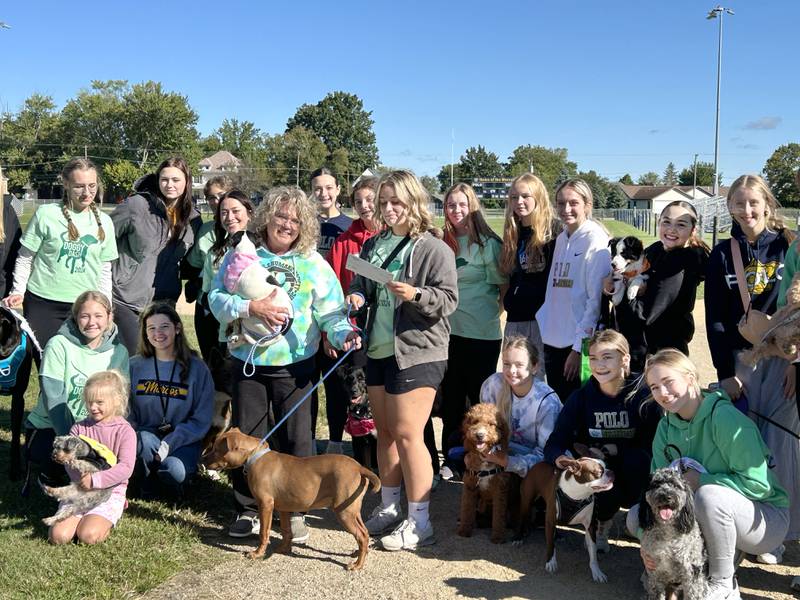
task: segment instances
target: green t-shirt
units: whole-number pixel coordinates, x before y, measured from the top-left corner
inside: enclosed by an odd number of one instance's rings
[[[196,235],[196,241],[187,256],[187,262],[197,269],[202,269],[204,265],[205,259],[209,251],[215,240],[215,236],[214,227],[215,223],[214,220],[203,222]]]
[[[98,240],[98,226],[93,212],[88,209],[80,213],[69,211],[72,220],[79,232],[79,240],[69,241],[67,221],[62,212],[62,205],[59,203],[39,206],[21,238],[21,244],[35,255],[27,288],[31,293],[49,300],[71,303],[86,290],[98,290],[102,264],[118,258],[114,226],[109,216],[100,211],[100,221],[105,234],[105,241]]]
[[[483,238],[484,247],[468,243],[468,236],[458,236],[459,251],[456,260],[459,300],[456,311],[450,316],[451,334],[470,339],[493,340],[501,339],[499,295],[499,286],[508,283],[507,277],[499,271],[499,258],[502,247],[500,241],[494,238]]]
[[[384,285],[378,285],[376,297],[377,308],[370,334],[367,354],[371,358],[376,359],[387,358],[394,355],[394,314],[398,299]],[[370,261],[379,267],[405,237],[391,234],[387,237],[378,235]],[[408,242],[386,268],[393,276],[396,281],[400,279],[406,259],[412,248],[414,242]]]

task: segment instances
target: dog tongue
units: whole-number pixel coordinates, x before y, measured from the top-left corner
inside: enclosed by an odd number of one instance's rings
[[[673,510],[669,508],[662,508],[660,509],[659,510],[659,514],[662,520],[667,521],[672,518],[673,514]]]

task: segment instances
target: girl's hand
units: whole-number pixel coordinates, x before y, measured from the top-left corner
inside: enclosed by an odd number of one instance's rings
[[[350,294],[345,298],[346,303],[351,306],[356,310],[360,309],[364,303],[364,297],[359,294]]]
[[[653,557],[645,553],[640,547],[640,555],[642,559],[644,566],[647,571],[652,571],[656,569],[656,562]]]
[[[348,352],[351,348],[357,350],[362,347],[362,343],[361,336],[355,331],[351,331],[348,335],[343,345],[343,350]]]
[[[568,382],[574,379],[579,375],[581,364],[581,354],[572,349],[565,362],[563,372],[565,378]]]
[[[614,291],[614,284],[613,273],[603,279],[603,290],[604,294],[608,295],[612,295]]]
[[[23,305],[23,296],[20,294],[11,294],[1,300],[4,307],[11,308],[17,308]]]
[[[720,386],[734,402],[736,400],[741,396],[743,389],[743,385],[741,381],[737,376],[724,379],[719,382]]]
[[[337,351],[331,343],[325,338],[323,341],[323,348],[325,355],[332,359],[336,359],[338,355]]]
[[[78,485],[82,489],[87,491],[92,489],[92,483],[91,474],[87,473],[82,475]]]
[[[499,452],[485,453],[481,455],[483,460],[487,462],[495,464],[504,468],[508,466],[508,456],[506,452],[497,451]]]
[[[645,294],[647,287],[647,283],[645,282],[643,283],[642,283],[637,292],[637,298],[638,296],[642,296]]]
[[[278,305],[275,300],[277,295],[277,287],[273,292],[266,297],[260,300],[251,300],[249,306],[249,312],[250,316],[260,319],[268,325],[274,327],[279,327],[283,325],[288,318],[289,312],[285,306]]]
[[[795,365],[790,363],[787,367],[784,377],[783,387],[785,399],[794,399],[796,391],[796,369]]]
[[[402,301],[411,301],[417,293],[417,288],[406,283],[394,281],[391,281],[386,284],[387,289]]]
[[[700,486],[700,473],[694,469],[689,468],[682,476],[693,492],[697,490]]]

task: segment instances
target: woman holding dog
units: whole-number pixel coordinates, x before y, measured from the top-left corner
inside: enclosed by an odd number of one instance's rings
[[[276,420],[280,419],[314,386],[315,358],[323,331],[336,349],[346,350],[360,346],[360,339],[347,319],[341,287],[331,267],[316,250],[319,228],[316,207],[299,188],[278,187],[269,191],[254,215],[254,230],[265,244],[257,249],[258,263],[273,275],[290,299],[291,305],[286,307],[278,300],[277,291],[265,298],[249,299],[230,293],[223,285],[231,254],[225,256],[209,293],[209,304],[213,313],[223,326],[240,318],[254,317],[271,327],[283,331],[267,345],[245,343],[231,349],[233,368],[232,423],[246,434],[261,438],[269,431],[268,418],[271,409]],[[304,402],[275,433],[280,452],[302,457],[313,455],[310,402]],[[228,533],[234,537],[245,537],[259,531],[255,502],[240,469],[231,472],[238,514]],[[308,532],[302,516],[292,516],[293,539],[298,542],[308,538]]]
[[[649,394],[645,388],[640,386],[640,377],[630,374],[630,352],[626,338],[612,329],[595,332],[589,343],[589,359],[592,376],[584,386],[572,394],[565,404],[544,449],[545,458],[551,465],[574,450],[577,443],[587,446],[592,456],[603,459],[615,475],[613,488],[595,495],[594,517],[597,521],[596,543],[598,551],[609,552],[608,540],[613,518],[621,507],[629,508],[639,501],[648,481],[652,442],[661,414],[658,406],[644,403]]]
[[[774,458],[777,479],[789,493],[792,509],[788,540],[800,540],[800,484],[796,478],[800,468],[800,441],[784,428],[800,434],[800,427],[795,400],[796,372],[788,360],[778,357],[763,358],[753,367],[742,362],[742,352],[753,346],[739,331],[753,337],[742,320],[747,311],[747,322],[754,322],[763,313],[770,315],[776,311],[779,302],[781,281],[790,282],[792,275],[785,272],[784,265],[790,245],[796,236],[784,224],[777,212],[777,203],[765,181],[760,176],[744,175],[735,180],[728,192],[728,208],[732,217],[731,239],[720,241],[711,253],[705,289],[706,325],[709,345],[721,388],[753,418]],[[780,560],[781,549],[772,555],[759,557],[765,562],[774,563]]]
[[[442,451],[447,458],[450,446],[459,445],[450,437],[459,432],[467,408],[479,402],[482,383],[496,370],[502,335],[500,321],[500,298],[505,294],[508,279],[501,271],[499,261],[502,249],[502,242],[486,223],[477,197],[472,187],[464,183],[457,183],[445,193],[444,202],[445,213],[444,240],[456,257],[459,302],[455,312],[449,316],[451,331],[448,353],[448,368],[442,383]],[[443,479],[450,479],[454,475],[447,463],[442,470]]]
[[[611,269],[608,234],[602,226],[591,218],[593,199],[591,188],[582,179],[569,179],[556,188],[556,210],[564,229],[557,237],[543,304],[535,315],[541,329],[544,348],[545,367],[548,383],[563,401],[581,385],[581,359],[583,342],[593,334],[599,320],[603,282]]]
[[[66,435],[75,422],[82,420],[87,416],[87,409],[83,399],[84,386],[88,377],[97,372],[114,368],[127,374],[129,366],[129,356],[126,348],[119,339],[110,302],[102,292],[89,291],[81,294],[73,304],[71,316],[62,325],[45,347],[39,374],[40,392],[37,404],[29,414],[26,423],[26,442],[28,459],[32,462],[43,466],[45,477],[56,478],[63,473],[63,467],[52,462],[50,456],[54,438],[58,435]]]
[[[736,409],[722,390],[706,393],[700,389],[698,369],[686,356],[674,349],[664,349],[647,360],[644,376],[654,399],[667,412],[659,423],[653,445],[652,471],[681,460],[683,476],[694,492],[695,514],[705,541],[708,557],[709,592],[707,600],[734,600],[740,597],[734,575],[736,550],[757,556],[781,545],[789,529],[789,498],[770,466],[772,456],[753,422]],[[627,527],[634,535],[639,527],[639,506],[628,513]],[[658,557],[642,554],[645,568],[653,570]]]
[[[131,389],[129,421],[137,433],[137,466],[143,477],[141,492],[144,497],[155,497],[158,493],[160,484],[176,497],[182,497],[185,480],[196,471],[201,449],[201,441],[211,425],[214,402],[214,387],[208,367],[189,346],[179,315],[170,304],[161,302],[149,305],[142,314],[139,335],[139,352],[130,360],[130,383]]]
[[[163,161],[155,172],[138,181],[135,186],[136,193],[117,206],[111,216],[116,232],[116,242],[120,258],[113,264],[113,297],[116,308],[116,317],[122,339],[131,354],[137,351],[140,314],[151,301],[163,300],[175,303],[181,294],[180,263],[194,243],[202,219],[193,206],[191,191],[191,171],[182,157],[173,157]]]
[[[424,442],[424,430],[431,413],[435,395],[446,370],[450,328],[446,317],[456,310],[458,299],[457,276],[453,251],[428,231],[433,222],[427,209],[428,195],[417,178],[409,171],[395,171],[381,177],[377,190],[381,222],[388,230],[366,241],[360,257],[389,272],[392,279],[383,285],[359,275],[352,282],[347,302],[358,309],[367,304],[368,363],[367,376],[368,394],[378,432],[378,455],[382,500],[365,524],[372,535],[394,530],[380,539],[385,550],[411,549],[434,542],[434,531],[429,519],[429,501],[433,474],[430,457]],[[407,519],[403,520],[400,505],[401,483],[405,483],[408,506]]]
[[[115,227],[110,218],[98,208],[95,199],[103,194],[96,167],[89,159],[76,158],[69,161],[62,170],[61,175],[64,193],[62,203],[42,205],[36,211],[21,240],[22,247],[16,260],[13,288],[3,302],[8,308],[21,307],[42,348],[58,332],[64,321],[70,317],[76,299],[85,290],[98,290],[110,299],[112,263],[118,256],[115,241]]]

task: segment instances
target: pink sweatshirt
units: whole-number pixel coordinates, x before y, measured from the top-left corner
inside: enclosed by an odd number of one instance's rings
[[[108,447],[116,456],[118,461],[116,465],[108,469],[92,474],[92,488],[107,488],[116,485],[113,492],[124,497],[129,479],[133,471],[136,458],[136,436],[135,432],[127,420],[121,417],[111,417],[97,423],[90,418],[74,424],[70,430],[70,435],[83,435],[96,440]],[[67,469],[72,481],[79,481],[80,477],[76,470]]]

